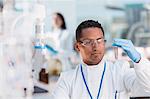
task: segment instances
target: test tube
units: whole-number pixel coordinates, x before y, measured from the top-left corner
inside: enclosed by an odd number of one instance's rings
[[[119,59],[118,58],[118,47],[113,47],[114,50],[115,60]]]

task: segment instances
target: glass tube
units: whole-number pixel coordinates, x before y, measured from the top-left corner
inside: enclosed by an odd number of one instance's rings
[[[113,47],[115,58],[116,61],[118,58],[118,47]]]

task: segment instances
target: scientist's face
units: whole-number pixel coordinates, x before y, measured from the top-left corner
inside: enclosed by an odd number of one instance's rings
[[[55,28],[60,28],[63,23],[61,18],[59,18],[61,17],[56,14],[54,14],[53,17],[53,22],[52,23]]]
[[[84,62],[85,63],[89,65],[97,65],[102,59],[104,55],[105,51],[105,42],[103,33],[100,28],[94,27],[89,27],[91,28],[86,28],[81,31],[81,35],[80,40],[76,42],[75,47],[76,49],[80,54]]]

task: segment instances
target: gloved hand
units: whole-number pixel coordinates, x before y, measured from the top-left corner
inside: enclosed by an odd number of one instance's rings
[[[131,40],[121,39],[114,39],[114,41],[112,45],[112,46],[116,46],[121,48],[126,52],[130,59],[132,59],[134,62],[138,63],[140,61],[141,57],[140,53],[138,52],[137,51],[134,46]]]

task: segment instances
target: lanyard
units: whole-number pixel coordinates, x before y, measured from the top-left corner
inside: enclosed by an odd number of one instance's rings
[[[105,72],[106,68],[106,63],[104,64],[104,68],[100,82],[99,88],[97,96],[97,99],[99,99],[101,89],[102,85]],[[82,65],[80,65],[81,69],[81,72],[83,80],[89,95],[90,95],[90,98],[93,99],[93,98],[88,86],[83,73]]]
[[[116,89],[115,95],[115,99],[117,99],[117,91]]]

